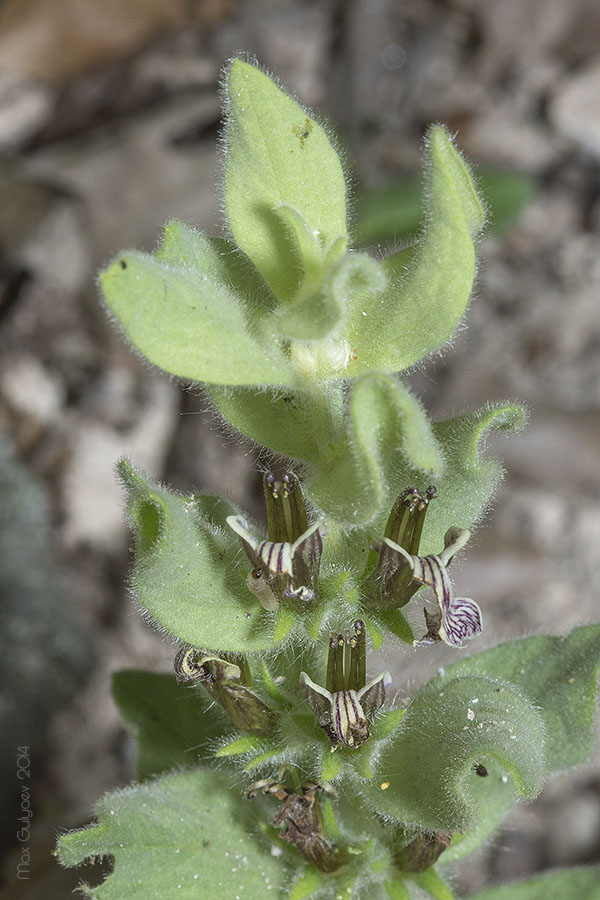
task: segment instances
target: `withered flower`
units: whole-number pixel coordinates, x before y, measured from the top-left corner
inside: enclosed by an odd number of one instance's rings
[[[441,855],[450,845],[451,836],[450,832],[424,832],[415,836],[410,842],[394,853],[394,862],[397,868],[404,872],[421,872],[425,871],[435,864]]]
[[[275,796],[282,804],[272,823],[281,829],[281,838],[292,845],[310,862],[323,872],[333,872],[346,860],[346,854],[325,837],[323,819],[319,803],[319,793],[326,788],[312,782],[301,783],[296,771],[290,765],[279,768],[277,781],[263,780],[254,784],[247,795],[249,799],[253,799],[261,788],[263,793]],[[283,780],[287,770],[291,770],[294,787],[286,786]]]
[[[193,647],[182,647],[175,657],[174,666],[177,679],[180,683],[199,682],[212,698],[219,703],[236,726],[246,731],[261,735],[267,735],[273,730],[274,714],[264,702],[250,690],[251,679],[248,665],[243,655],[236,656],[236,662],[209,654]]]

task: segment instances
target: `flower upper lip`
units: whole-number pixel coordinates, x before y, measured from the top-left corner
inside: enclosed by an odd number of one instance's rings
[[[255,570],[261,572],[264,577],[264,584],[257,588],[249,581],[248,586],[258,597],[263,606],[268,609],[277,607],[267,604],[267,590],[276,602],[284,597],[299,599],[309,603],[316,595],[316,577],[322,550],[322,539],[326,532],[322,523],[318,521],[306,529],[294,542],[261,540],[255,537],[249,530],[247,521],[241,516],[228,516],[226,522],[239,537],[243,547]]]

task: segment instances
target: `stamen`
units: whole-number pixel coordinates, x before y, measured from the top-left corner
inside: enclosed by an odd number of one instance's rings
[[[263,485],[267,514],[268,533],[270,541],[294,543],[307,529],[308,524],[304,502],[299,482],[296,476],[292,474],[285,474],[280,481],[275,479],[273,473],[264,476]]]
[[[356,620],[354,626],[357,639],[356,660],[356,685],[355,689],[358,691],[364,687],[366,682],[366,634],[363,620]]]
[[[344,687],[346,690],[352,687],[351,681],[352,675],[352,639],[354,636],[350,637],[346,636],[344,643],[344,660],[343,664],[344,668]]]
[[[328,675],[327,688],[332,694],[338,691],[344,690],[344,639],[342,635],[332,635],[330,639],[330,645],[328,661]]]
[[[426,513],[430,501],[437,496],[437,490],[435,486],[431,485],[422,493],[415,488],[409,488],[402,492],[394,504],[385,529],[384,537],[391,539],[394,543],[401,545],[412,555],[416,554],[418,550]]]
[[[423,493],[413,487],[402,492],[394,504],[386,525],[383,541],[376,541],[371,545],[373,553],[377,553],[377,561],[369,575],[366,587],[369,599],[367,604],[379,609],[400,608],[407,604],[419,588],[413,579],[410,567],[396,554],[390,552],[389,546],[399,546],[410,556],[415,557],[418,553],[426,514],[430,501],[437,496],[437,489],[432,484]]]
[[[354,634],[346,640],[347,656],[345,663],[345,681],[347,689],[352,690],[357,690],[357,671],[358,659],[357,655],[358,645],[358,639],[356,634]]]

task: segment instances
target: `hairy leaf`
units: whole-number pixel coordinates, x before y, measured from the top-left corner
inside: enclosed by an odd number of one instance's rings
[[[119,473],[127,490],[129,515],[136,539],[137,551],[132,583],[137,599],[152,620],[179,639],[195,647],[222,651],[249,652],[272,646],[270,619],[245,585],[244,577],[237,567],[239,548],[234,536],[212,525],[199,514],[198,503],[168,490],[133,468],[125,459],[119,465]]]
[[[261,335],[253,309],[219,276],[219,266],[214,263],[215,248],[205,240],[205,252],[198,267],[191,267],[188,263],[175,265],[147,254],[132,252],[120,255],[100,274],[100,281],[107,304],[128,337],[145,358],[165,371],[187,380],[226,384],[291,384],[295,377],[273,336]]]
[[[76,866],[88,859],[109,856],[114,860],[114,870],[99,887],[85,887],[86,896],[100,900],[145,900],[149,898],[195,900],[200,896],[208,898],[247,897],[277,896],[287,882],[282,858],[270,855],[268,843],[261,839],[256,814],[258,808],[242,798],[238,783],[215,771],[196,770],[166,775],[156,780],[107,794],[96,806],[97,825],[61,836],[56,853],[63,866]]]
[[[580,626],[565,637],[536,636],[505,643],[448,666],[444,673],[429,683],[428,688],[434,692],[443,690],[448,680],[458,677],[483,675],[508,681],[524,691],[535,705],[545,726],[544,749],[548,774],[555,774],[588,758],[593,747],[593,720],[596,703],[596,684],[600,661],[600,625]],[[476,827],[462,835],[456,834],[443,858],[444,863],[468,854],[497,829],[514,804],[514,797],[509,785],[503,781],[497,767],[489,767],[488,777],[477,779],[473,784],[480,814]]]
[[[535,797],[541,789],[545,773],[543,753],[544,731],[542,719],[529,700],[513,686],[485,677],[464,676],[449,679],[441,686],[431,683],[418,693],[406,711],[398,729],[381,752],[374,781],[365,791],[367,798],[379,812],[405,824],[432,830],[463,830],[476,822],[477,813],[470,785],[477,776],[474,767],[478,762],[488,760],[501,767],[511,777],[518,795],[528,799]],[[380,784],[388,785],[384,791]]]
[[[475,252],[474,239],[484,224],[484,213],[465,164],[453,146],[448,134],[440,125],[430,131],[427,142],[429,172],[427,225],[418,248],[408,266],[405,251],[386,257],[382,265],[389,284],[371,303],[366,293],[352,298],[344,338],[350,351],[348,362],[342,374],[349,377],[374,369],[384,372],[396,372],[407,368],[441,346],[451,337],[467,306],[475,274]]]
[[[430,503],[425,521],[421,542],[420,554],[439,553],[443,546],[444,535],[450,526],[469,528],[479,519],[493,495],[504,471],[498,460],[483,455],[487,436],[494,430],[510,433],[518,432],[526,423],[526,412],[518,405],[498,404],[436,423],[432,426],[433,436],[445,458],[445,466],[442,476],[433,480],[438,490],[438,498]],[[431,476],[407,467],[400,458],[395,466],[388,466],[386,470],[391,497],[395,498],[407,486],[416,486],[423,491],[432,480]],[[382,517],[376,523],[378,535],[382,535],[390,508],[386,508]]]
[[[465,675],[474,676],[484,675],[509,681],[525,692],[539,710],[545,724],[545,755],[549,771],[555,773],[588,759],[593,747],[593,718],[596,705],[596,684],[600,663],[600,624],[576,627],[567,637],[535,636],[503,644],[448,666],[444,676],[439,676],[430,683],[432,689],[441,688],[447,679]]]
[[[297,214],[292,223],[303,221],[324,252],[337,241],[338,253],[343,252],[346,234],[346,188],[340,161],[325,132],[317,121],[258,68],[240,59],[234,59],[227,74],[226,84],[227,114],[226,134],[227,150],[225,167],[224,198],[229,225],[236,241],[281,300],[290,300],[296,291],[304,272],[314,264],[315,244],[305,232],[304,225],[300,230],[283,226],[279,209],[290,209]],[[288,222],[293,214],[285,214]]]
[[[386,278],[380,263],[363,253],[347,253],[326,267],[324,263],[320,280],[304,279],[292,303],[280,309],[278,329],[282,336],[296,339],[291,347],[290,360],[298,374],[312,380],[316,378],[331,379],[333,371],[342,377],[352,351],[340,336],[339,323],[345,319],[353,298],[368,298],[368,304],[377,303],[377,295],[385,288]],[[314,340],[325,336],[328,340]]]
[[[336,419],[341,421],[341,391],[337,385],[331,385],[326,393],[308,390],[239,388],[212,386],[208,389],[210,398],[226,420],[243,434],[274,451],[297,460],[326,465],[332,454],[331,448]]]
[[[380,511],[385,500],[389,500],[385,471],[400,467],[421,472],[430,479],[444,470],[444,460],[424,411],[419,402],[397,379],[383,375],[366,375],[357,381],[349,395],[346,422],[346,437],[340,456],[330,471],[317,472],[308,480],[307,489],[310,497],[327,515],[350,524],[362,524],[370,520]]]
[[[284,223],[293,225],[293,234],[296,238],[304,262],[305,272],[290,303],[281,305],[274,315],[274,325],[278,333],[284,338],[309,341],[326,337],[336,328],[344,312],[345,296],[343,289],[348,278],[339,275],[356,257],[343,256],[339,261],[328,264],[327,257],[332,254],[322,250],[318,239],[305,221],[290,207],[281,207],[277,212],[280,216],[285,212]],[[358,255],[367,267],[378,265],[374,261],[363,255]]]
[[[467,856],[495,833],[508,813],[515,806],[515,794],[512,780],[497,766],[486,766],[487,776],[479,776],[470,780],[469,787],[478,811],[478,818],[476,823],[463,832],[455,832],[452,836],[449,848],[445,850],[439,862],[444,865]]]
[[[212,756],[212,745],[215,740],[222,737],[225,729],[224,718],[216,706],[205,701],[198,691],[177,683],[175,676],[135,670],[123,670],[112,675],[112,689],[113,697],[126,724],[133,730],[138,742],[138,779],[143,780],[176,767],[189,767],[197,764],[198,760]]]
[[[253,319],[272,310],[276,303],[276,299],[254,266],[232,241],[203,234],[201,231],[178,220],[170,220],[165,224],[161,243],[156,252],[156,258],[163,263],[179,268],[186,269],[195,274],[201,279],[206,276],[212,280],[229,288],[240,297],[244,297],[244,304]]]

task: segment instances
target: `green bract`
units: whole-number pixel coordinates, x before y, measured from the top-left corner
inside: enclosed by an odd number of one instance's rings
[[[97,825],[62,837],[57,854],[65,866],[108,855],[115,863],[111,875],[86,895],[104,900],[263,898],[374,898],[454,900],[452,888],[439,873],[492,836],[516,801],[535,798],[546,778],[589,756],[600,654],[600,625],[582,626],[565,638],[528,637],[450,663],[399,709],[393,701],[407,690],[402,667],[410,644],[421,654],[441,640],[454,649],[479,638],[487,616],[475,597],[457,597],[449,569],[496,490],[503,467],[483,452],[489,431],[515,432],[527,418],[519,404],[497,404],[434,422],[400,375],[450,340],[466,309],[476,271],[475,250],[485,216],[466,165],[443,126],[431,127],[425,140],[427,177],[425,223],[413,242],[382,259],[348,248],[346,181],[338,154],[322,125],[255,65],[235,58],[225,72],[226,147],[222,195],[230,238],[208,236],[179,221],[168,221],[156,253],[120,253],[99,277],[108,307],[137,350],[153,364],[185,380],[202,383],[230,434],[235,429],[262,448],[265,517],[254,523],[224,497],[173,492],[123,460],[118,465],[136,548],[131,587],[145,615],[176,642],[173,675],[127,671],[113,676],[113,696],[138,741],[138,785],[109,795],[96,806]],[[597,871],[587,868],[482,893],[483,899],[593,896]],[[383,646],[390,671],[374,655]]]
[[[177,772],[158,780],[110,794],[98,803],[95,810],[98,824],[90,829],[65,835],[61,839],[58,850],[59,861],[66,866],[78,865],[89,857],[112,856],[115,871],[98,887],[84,887],[85,895],[100,900],[145,900],[153,896],[165,899],[197,900],[199,895],[214,898],[233,896],[232,889],[259,898],[266,891],[280,892],[286,881],[283,859],[269,854],[269,841],[261,837],[253,825],[253,810],[239,795],[231,778],[211,770],[196,770],[192,772]]]
[[[112,693],[123,719],[137,737],[138,751],[137,774],[140,781],[177,767],[192,767],[211,753],[213,742],[222,736],[226,723],[224,718],[209,700],[191,692],[188,687],[178,684],[171,675],[131,670],[114,673],[112,680]]]
[[[119,463],[119,473],[127,491],[129,516],[136,539],[137,559],[132,578],[132,586],[137,600],[153,621],[177,638],[194,646],[228,651],[249,652],[273,646],[273,624],[246,588],[243,577],[236,577],[239,550],[233,536],[203,515],[200,503],[170,491],[133,469],[127,461]]]

